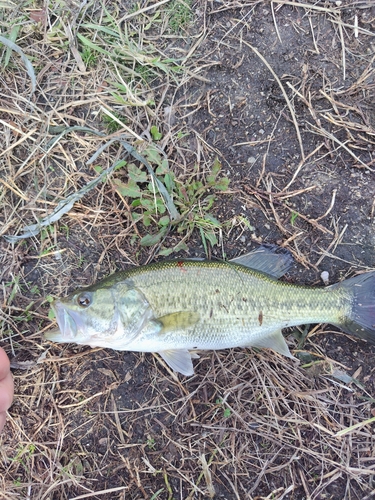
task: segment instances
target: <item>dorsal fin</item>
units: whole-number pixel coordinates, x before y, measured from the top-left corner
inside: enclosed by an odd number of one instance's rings
[[[267,274],[277,279],[284,275],[290,268],[294,261],[292,255],[287,249],[274,245],[266,245],[264,244],[257,249],[243,255],[230,260],[229,262],[239,264],[247,267]]]

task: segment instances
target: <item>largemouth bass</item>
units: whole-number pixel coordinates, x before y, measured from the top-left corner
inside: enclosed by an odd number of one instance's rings
[[[270,348],[286,356],[292,357],[282,333],[283,328],[310,323],[329,323],[339,327],[344,331],[375,343],[375,270],[324,288],[317,288],[295,285],[277,280],[291,265],[290,255],[274,248],[262,247],[256,251],[229,262],[215,261],[173,260],[134,268],[116,273],[90,287],[79,290],[65,298],[57,300],[52,305],[60,329],[46,333],[46,339],[62,342],[70,342],[127,351],[158,352],[173,370],[188,376],[194,373],[192,358],[195,350],[213,350],[237,347],[263,347]]]

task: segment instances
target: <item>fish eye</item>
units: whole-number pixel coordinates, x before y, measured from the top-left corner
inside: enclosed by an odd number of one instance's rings
[[[84,308],[89,306],[92,302],[92,297],[91,293],[85,292],[81,292],[77,297],[77,304]]]

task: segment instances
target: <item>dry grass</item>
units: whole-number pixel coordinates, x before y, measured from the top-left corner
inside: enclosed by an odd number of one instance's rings
[[[336,186],[315,208],[308,205],[320,188],[314,166],[339,160],[344,176],[361,174],[362,190],[374,174],[375,125],[374,12],[371,2],[343,2],[342,7],[311,2],[264,1],[196,3],[165,1],[140,5],[127,2],[62,2],[54,0],[40,6],[28,1],[1,11],[2,36],[13,39],[33,64],[37,80],[36,91],[20,58],[3,47],[0,78],[0,272],[1,284],[0,339],[12,360],[17,391],[5,430],[0,439],[0,497],[38,499],[191,499],[196,498],[271,499],[370,498],[374,494],[373,365],[370,347],[361,347],[342,336],[338,339],[349,351],[360,350],[362,364],[349,366],[325,352],[320,327],[313,330],[307,354],[293,339],[296,354],[308,361],[302,366],[271,353],[235,350],[202,354],[195,377],[186,380],[166,370],[157,357],[46,344],[41,333],[50,326],[48,300],[127,265],[143,263],[183,242],[203,256],[202,237],[207,252],[221,255],[237,246],[245,234],[249,240],[267,239],[267,233],[257,234],[242,212],[257,213],[305,269],[319,270],[323,259],[336,259],[345,271],[370,267],[358,254],[349,259],[336,253],[351,228],[341,220]],[[214,127],[215,120],[242,107],[241,101],[225,101],[218,89],[205,87],[229,49],[235,73],[248,58],[274,82],[284,104],[270,135],[235,139],[225,153],[259,150],[257,170],[246,167],[246,178],[236,178],[236,163],[222,158],[222,176],[232,179],[228,190],[216,192],[213,207],[203,198],[185,199],[186,187],[197,181],[206,183],[216,155],[222,156],[225,138]],[[147,171],[116,142],[102,149],[111,139],[125,139],[157,169],[164,168],[159,180],[172,171],[177,187],[173,198],[182,218],[167,224],[167,231],[149,247],[141,245],[143,237],[161,231],[160,219],[169,212],[152,212],[146,226],[147,208],[138,208],[123,186],[130,184],[126,168],[115,171],[73,205],[62,217],[29,239],[8,243],[2,236],[20,234],[24,228],[51,214],[60,202],[121,160]],[[340,81],[331,81],[329,70],[318,73],[308,57],[293,75],[280,74],[251,36],[255,21],[269,14],[279,46],[285,44],[287,30],[302,31],[305,17],[310,25],[309,53],[336,66]],[[272,168],[271,151],[281,139],[277,129],[281,120],[291,124],[295,163],[283,174]],[[157,204],[159,198],[150,177],[142,184],[145,198]],[[216,215],[220,222],[203,227],[206,216]],[[288,30],[283,26],[285,11],[291,20]],[[243,130],[256,119],[244,118]],[[373,222],[375,203],[368,221]],[[172,22],[174,11],[180,15]]]
[[[4,469],[4,491],[24,494],[29,487],[30,498],[80,498],[84,493],[93,498],[104,490],[109,497],[119,487],[116,498],[149,498],[163,488],[162,498],[182,497],[209,496],[208,488],[223,492],[231,498],[266,498],[272,492],[275,498],[282,498],[294,491],[297,497],[319,498],[322,491],[329,491],[332,481],[349,488],[353,481],[362,489],[373,472],[371,422],[366,423],[371,397],[361,387],[336,382],[332,376],[333,366],[323,359],[304,375],[301,368],[268,353],[250,354],[236,351],[206,356],[213,362],[203,361],[204,376],[198,375],[183,384],[163,371],[158,363],[123,373],[121,356],[99,352],[47,358],[25,373],[18,372],[19,389],[1,452]],[[128,394],[119,389],[126,383]],[[133,378],[141,375],[143,384]],[[168,484],[173,493],[168,497]]]

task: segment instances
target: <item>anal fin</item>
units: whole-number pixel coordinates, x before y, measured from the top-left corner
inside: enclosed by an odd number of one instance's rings
[[[173,370],[182,374],[186,376],[190,376],[194,374],[194,370],[192,362],[192,357],[190,353],[187,349],[178,349],[174,350],[170,350],[160,351],[159,353],[164,360]]]
[[[263,338],[253,342],[247,346],[250,347],[269,348],[287,357],[295,359],[291,353],[285,340],[281,330],[279,329],[268,334]]]

